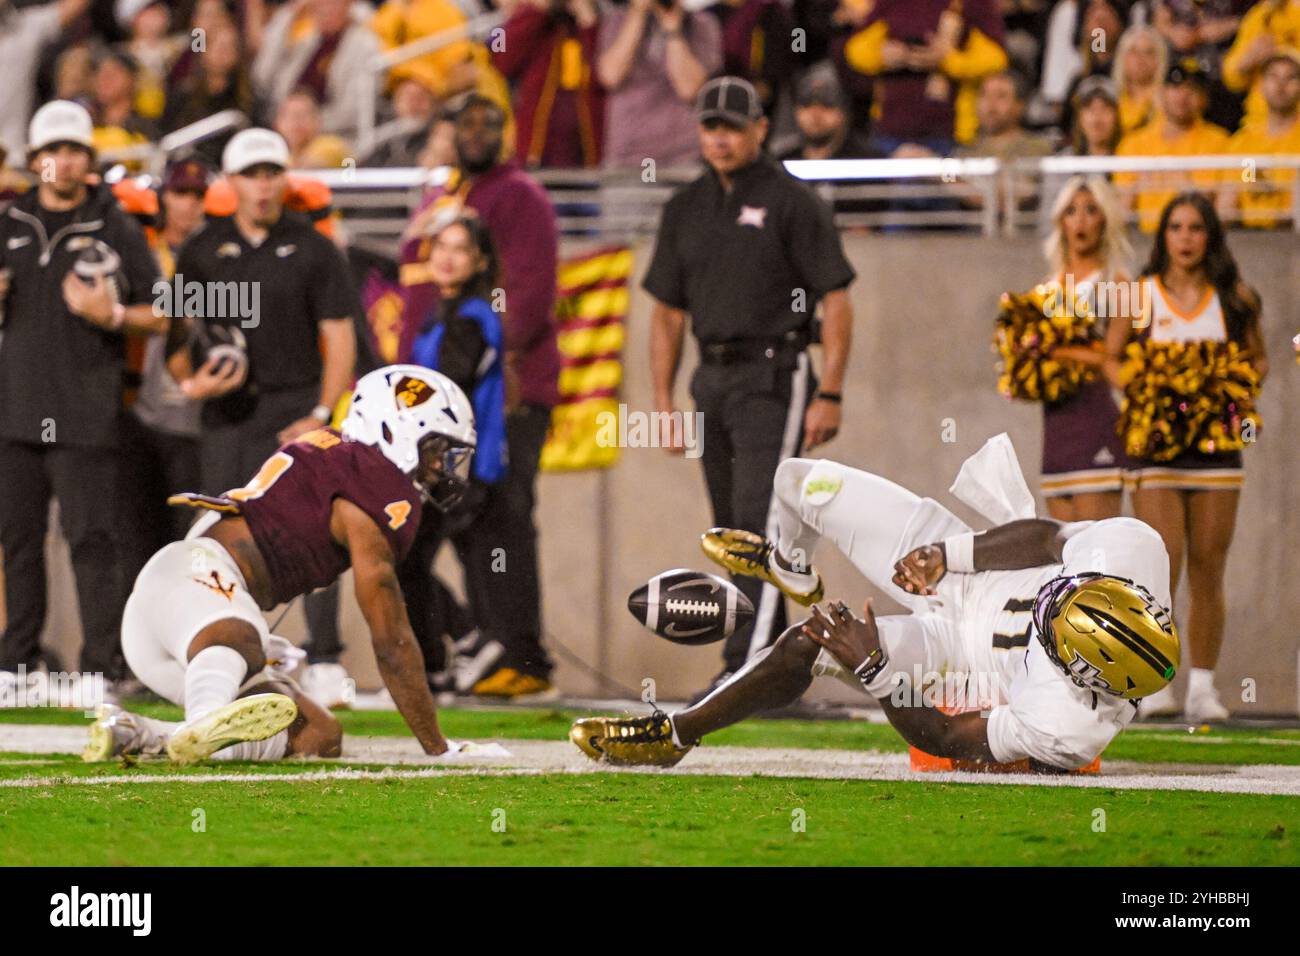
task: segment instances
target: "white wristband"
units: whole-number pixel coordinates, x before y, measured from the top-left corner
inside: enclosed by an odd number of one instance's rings
[[[973,557],[973,542],[975,535],[972,531],[948,537],[942,541],[945,554],[945,566],[947,571],[955,573],[971,573],[975,572]]]

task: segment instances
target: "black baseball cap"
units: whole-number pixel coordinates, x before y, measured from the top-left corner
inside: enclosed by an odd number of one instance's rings
[[[1184,57],[1173,62],[1168,69],[1166,76],[1166,83],[1175,85],[1187,82],[1196,82],[1203,88],[1208,87],[1210,80],[1208,69],[1200,59],[1193,57]]]
[[[828,64],[820,64],[808,70],[797,84],[795,94],[796,105],[803,106],[815,104],[830,107],[844,108],[845,104],[844,91],[833,67]]]
[[[695,107],[698,121],[702,123],[712,119],[720,119],[736,127],[746,127],[760,118],[763,114],[758,95],[753,86],[743,78],[732,76],[723,76],[708,81],[701,89],[696,99]]]

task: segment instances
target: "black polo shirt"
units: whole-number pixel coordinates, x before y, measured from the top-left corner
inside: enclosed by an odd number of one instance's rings
[[[772,337],[809,327],[816,303],[827,293],[847,286],[856,275],[844,255],[830,211],[806,183],[796,179],[766,154],[733,175],[731,193],[726,193],[712,167],[693,182],[679,189],[664,207],[653,258],[642,286],[663,304],[690,312],[694,334],[703,344]],[[796,290],[803,290],[803,311],[797,309]]]
[[[257,324],[244,321],[233,307],[218,315],[199,315],[202,310],[186,307],[184,312],[211,324],[239,325],[248,344],[249,382],[236,396],[207,404],[219,413],[223,407],[230,417],[241,417],[235,410],[245,404],[237,400],[240,395],[294,389],[319,383],[322,371],[318,324],[324,320],[350,319],[354,311],[354,293],[347,264],[338,249],[301,214],[285,210],[260,244],[253,246],[238,228],[233,217],[212,218],[182,246],[176,262],[176,281],[183,279],[185,289],[198,282],[208,289],[212,284],[236,282],[245,290],[257,288]],[[205,407],[205,421],[211,417]]]

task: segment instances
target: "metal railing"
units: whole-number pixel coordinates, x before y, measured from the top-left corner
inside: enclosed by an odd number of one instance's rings
[[[1249,158],[1259,177],[1228,177],[1226,171],[1242,169],[1244,156],[1199,157],[1053,157],[1002,163],[993,158],[793,161],[786,164],[791,173],[807,181],[832,204],[839,228],[896,231],[927,229],[975,231],[990,237],[1042,230],[1055,193],[1070,174],[1127,172],[1171,176],[1176,180],[1116,185],[1117,192],[1128,202],[1145,190],[1213,189],[1225,196],[1289,187],[1265,181],[1264,171],[1279,169],[1300,173],[1300,156],[1262,156]],[[676,187],[698,175],[698,168],[660,169],[654,182],[644,182],[636,171],[574,170],[536,170],[556,206],[561,234],[572,238],[589,237],[620,241],[654,233],[659,209]],[[341,210],[353,235],[369,235],[380,242],[395,242],[435,174],[419,168],[310,171],[334,188],[336,206]],[[1292,231],[1300,227],[1300,188],[1291,187],[1291,215],[1280,217]],[[1195,184],[1192,173],[1212,171],[1223,179],[1212,187]]]

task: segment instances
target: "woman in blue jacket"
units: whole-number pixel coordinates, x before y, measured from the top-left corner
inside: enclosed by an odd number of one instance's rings
[[[502,315],[492,306],[497,296],[497,259],[489,233],[474,212],[464,209],[433,236],[428,267],[441,295],[414,340],[409,360],[447,375],[470,397],[475,416],[477,447],[472,463],[470,488],[462,502],[445,513],[427,507],[415,545],[398,572],[413,629],[421,646],[434,691],[467,691],[484,671],[496,663],[492,648],[476,627],[482,596],[473,575],[465,574],[471,614],[460,608],[430,568],[442,540],[472,531],[471,526],[490,488],[504,478],[507,464],[505,375]],[[449,666],[457,656],[471,666]]]

